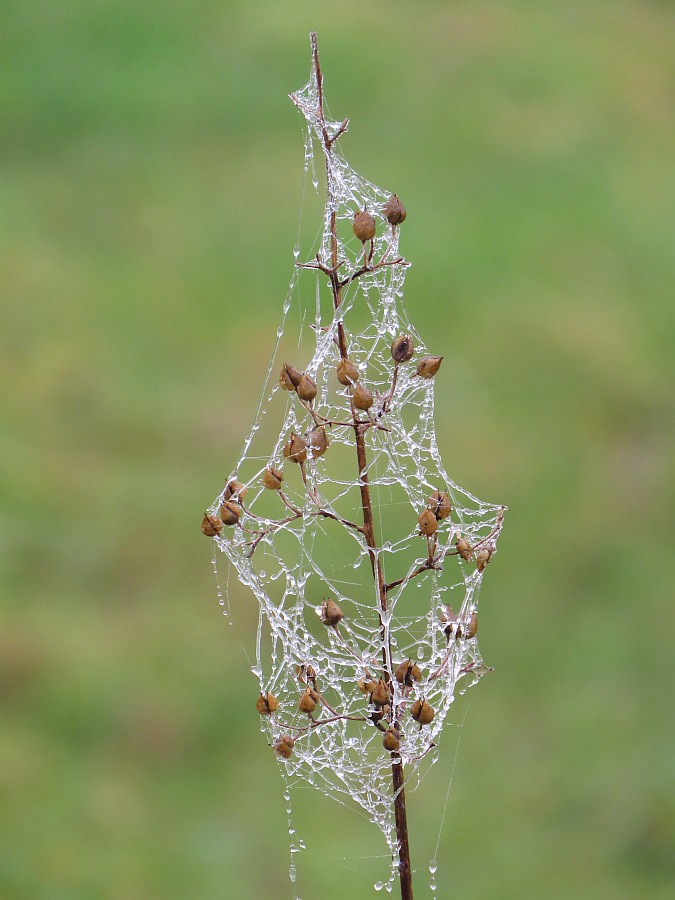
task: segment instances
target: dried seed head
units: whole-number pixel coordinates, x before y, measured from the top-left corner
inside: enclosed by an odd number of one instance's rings
[[[352,362],[347,359],[341,359],[337,366],[337,378],[341,385],[348,386],[358,381],[359,376],[359,372],[356,366]]]
[[[279,706],[279,702],[273,694],[267,693],[266,695],[262,694],[258,697],[256,704],[256,709],[260,715],[270,715],[276,711]]]
[[[406,219],[406,210],[396,194],[393,194],[383,209],[383,213],[387,219],[388,222],[393,226],[401,224]]]
[[[429,498],[428,503],[428,507],[439,521],[450,516],[452,510],[452,506],[448,492],[443,492],[436,490]]]
[[[315,382],[307,375],[303,373],[297,386],[297,394],[300,399],[306,402],[311,402],[317,396],[317,387]]]
[[[366,695],[370,695],[374,691],[377,686],[377,682],[370,680],[364,679],[358,679],[357,685],[360,691]]]
[[[356,237],[364,243],[374,238],[376,231],[376,225],[375,220],[371,214],[365,210],[355,213],[353,221],[353,230]]]
[[[316,671],[311,665],[305,664],[300,665],[296,665],[296,674],[299,680],[303,683],[309,683],[311,680],[315,685],[316,681]]]
[[[299,464],[305,461],[307,457],[307,445],[305,440],[300,436],[293,433],[283,449],[283,453],[284,457],[289,459],[294,462]]]
[[[238,521],[241,514],[241,508],[233,501],[227,500],[219,507],[219,515],[224,525],[232,526],[237,524]]]
[[[411,717],[421,725],[426,725],[431,723],[435,715],[435,712],[432,706],[425,700],[419,700],[418,698],[412,706],[411,711]]]
[[[320,617],[324,625],[331,627],[336,627],[343,617],[343,613],[339,606],[331,599],[324,600],[320,608]]]
[[[474,637],[477,633],[478,629],[478,624],[477,613],[475,609],[473,609],[469,621],[466,628],[466,632],[465,636],[470,639]]]
[[[443,618],[443,621],[447,623],[444,632],[449,639],[456,638],[461,638],[462,634],[458,616],[454,612],[451,606],[446,606]]]
[[[279,470],[270,467],[265,470],[262,481],[264,487],[270,490],[280,490],[283,479],[283,473]]]
[[[308,714],[312,713],[316,707],[319,697],[318,693],[310,687],[307,687],[301,696],[298,705],[299,710]]]
[[[484,548],[477,552],[475,558],[478,571],[481,572],[485,569],[492,555],[492,551],[488,548]]]
[[[213,537],[220,533],[223,527],[223,522],[216,516],[205,513],[201,523],[201,530],[204,535],[211,537]]]
[[[231,480],[226,484],[223,495],[223,501],[233,499],[236,501],[243,500],[248,492],[248,488],[243,484],[236,480]]]
[[[383,745],[387,751],[392,752],[398,750],[400,746],[400,736],[398,731],[393,728],[389,728],[385,734],[383,740]]]
[[[456,542],[456,549],[459,556],[466,561],[470,561],[472,558],[473,550],[470,543],[466,539],[459,537]]]
[[[383,679],[380,678],[371,694],[371,702],[379,706],[385,706],[389,701],[389,690]]]
[[[284,390],[291,391],[295,391],[302,377],[302,373],[294,367],[287,363],[283,363],[279,378],[279,383]]]
[[[444,357],[428,356],[418,359],[416,370],[418,376],[427,379],[433,378],[438,371]]]
[[[411,686],[414,681],[419,682],[422,676],[420,668],[416,663],[412,663],[410,659],[408,659],[401,663],[395,671],[395,677],[398,682],[407,686]]]
[[[309,436],[309,445],[313,458],[318,458],[324,454],[328,448],[329,444],[324,425],[313,429]]]
[[[293,738],[288,735],[284,735],[274,739],[273,748],[276,754],[288,760],[292,754],[295,741]]]
[[[398,363],[405,362],[411,359],[414,354],[414,343],[412,337],[406,334],[397,336],[392,343],[391,350],[392,358]]]
[[[425,509],[418,517],[418,523],[421,535],[431,536],[438,530],[438,521],[433,512],[429,509]]]
[[[352,398],[355,408],[366,411],[373,405],[373,397],[371,391],[359,382],[354,386]]]

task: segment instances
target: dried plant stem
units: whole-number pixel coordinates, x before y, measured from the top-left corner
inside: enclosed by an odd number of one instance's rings
[[[388,685],[392,680],[391,661],[391,650],[385,620],[388,607],[387,591],[375,533],[372,502],[368,477],[365,433],[370,423],[361,422],[352,400],[351,407],[355,439],[363,520],[363,530],[378,592],[380,629],[381,636],[384,679]],[[333,138],[329,137],[325,124],[323,105],[323,78],[320,66],[316,33],[311,33],[312,57],[317,85],[322,138],[326,163],[327,189],[327,205],[332,211],[330,219],[331,257],[330,267],[318,260],[318,267],[329,275],[335,311],[339,309],[342,301],[342,288],[357,276],[344,280],[338,278],[338,244],[331,154],[334,142],[347,126],[347,119]],[[399,854],[399,876],[402,900],[413,900],[412,883],[403,767],[400,754],[395,750],[391,755],[394,811]],[[339,321],[337,329],[338,346],[342,359],[348,360],[347,337],[343,323]],[[371,261],[366,257],[366,262],[357,275],[365,274]],[[400,260],[395,260],[388,264],[397,264]],[[396,729],[399,724],[396,720],[393,725]]]

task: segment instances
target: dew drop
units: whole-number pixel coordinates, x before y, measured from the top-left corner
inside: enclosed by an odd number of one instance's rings
[[[429,866],[429,872],[433,875],[436,873],[437,869],[437,862],[435,858],[430,861]]]
[[[374,884],[374,889],[379,892],[383,889],[384,885],[381,881],[379,881]]]

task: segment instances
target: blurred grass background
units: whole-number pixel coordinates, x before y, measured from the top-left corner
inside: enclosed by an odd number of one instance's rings
[[[437,419],[443,460],[456,481],[483,498],[509,504],[507,525],[481,599],[481,649],[496,671],[475,690],[464,728],[442,846],[439,898],[666,898],[675,890],[672,732],[673,458],[674,19],[667,0],[569,1],[308,3],[121,0],[21,0],[4,8],[0,39],[0,444],[2,455],[0,526],[0,896],[9,900],[290,898],[283,787],[253,711],[255,688],[240,643],[250,647],[256,614],[252,596],[232,586],[233,627],[223,620],[199,515],[220,487],[251,423],[290,275],[301,185],[302,121],[285,94],[308,80],[310,27],[318,30],[331,112],[353,118],[343,149],[359,172],[399,193],[410,211],[401,246],[414,265],[407,278],[407,307],[423,335],[451,362],[437,376]],[[368,883],[331,861],[336,852],[381,853],[374,830],[310,794],[301,809],[315,851],[298,859],[304,900],[369,896]],[[413,855],[439,822],[416,797]],[[448,738],[446,777],[455,749]]]

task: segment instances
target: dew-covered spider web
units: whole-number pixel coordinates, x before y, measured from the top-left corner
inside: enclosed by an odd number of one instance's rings
[[[399,848],[394,817],[392,766],[402,766],[408,798],[437,756],[444,724],[450,720],[456,692],[476,683],[488,669],[480,654],[474,628],[481,584],[502,525],[503,507],[482,502],[454,483],[443,467],[434,429],[434,379],[416,374],[419,359],[450,352],[445,332],[435,335],[430,351],[410,321],[402,299],[407,262],[399,253],[399,236],[415,223],[391,225],[383,211],[393,195],[359,176],[342,157],[339,145],[348,123],[328,119],[317,55],[308,84],[290,97],[305,119],[305,168],[326,198],[323,225],[312,246],[294,249],[294,269],[255,420],[238,459],[208,513],[217,520],[226,501],[235,524],[225,524],[213,539],[259,603],[259,617],[253,673],[259,682],[261,726],[285,776],[288,799],[293,788],[311,786],[336,800],[356,805],[383,833],[392,862],[389,890],[397,871]],[[286,363],[316,383],[316,397],[303,401],[297,389],[284,390],[278,375]],[[354,407],[356,381],[339,382],[336,369],[345,355],[358,371],[358,383],[371,392],[373,403],[367,410]],[[354,214],[365,210],[375,219],[376,237],[362,242],[353,231]],[[404,337],[415,347],[412,358],[395,363],[391,344]],[[372,512],[372,533],[365,527],[363,486],[367,478]],[[438,530],[422,535],[420,515],[430,508]],[[437,516],[432,498],[447,494],[451,514]],[[390,728],[399,745],[392,753],[382,742]],[[424,700],[434,716],[412,716]],[[279,491],[269,484],[270,472],[283,475]],[[377,683],[383,683],[387,699],[377,695]],[[320,189],[317,174],[324,172],[326,184]],[[356,455],[359,432],[364,456]]]

